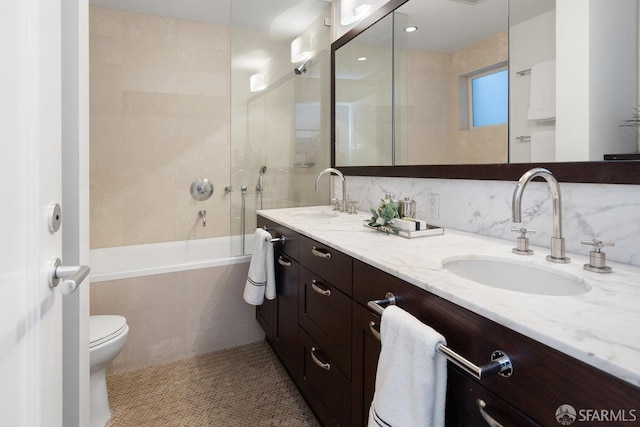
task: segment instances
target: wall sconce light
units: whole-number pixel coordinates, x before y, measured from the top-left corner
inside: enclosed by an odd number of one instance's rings
[[[364,18],[369,13],[372,8],[372,4],[367,1],[369,0],[342,0],[340,4],[340,19],[341,25],[346,26],[350,25]]]
[[[303,34],[291,42],[291,63],[297,63],[304,62],[312,57],[312,42],[310,34]]]
[[[250,91],[253,92],[258,92],[263,90],[266,89],[265,75],[263,74],[259,74],[259,73],[250,76]]]

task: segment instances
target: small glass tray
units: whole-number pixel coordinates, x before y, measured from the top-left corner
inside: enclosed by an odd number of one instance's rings
[[[368,225],[371,220],[363,220],[363,226],[370,229],[380,232],[391,234],[410,239],[415,238],[442,235],[444,234],[444,228],[427,224],[427,229],[423,230],[410,231],[402,230],[393,227],[387,226],[383,228],[379,227],[373,227]]]

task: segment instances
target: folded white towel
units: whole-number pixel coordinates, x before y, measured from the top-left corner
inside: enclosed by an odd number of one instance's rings
[[[531,70],[529,106],[527,120],[547,120],[554,119],[556,115],[556,60],[550,60],[534,65]]]
[[[270,233],[263,229],[257,228],[254,235],[255,237],[254,247],[250,263],[248,275],[243,296],[246,302],[253,305],[261,305],[265,297],[270,300],[274,299],[276,295],[275,275],[274,264],[273,247]]]
[[[395,427],[444,427],[445,412],[447,364],[446,358],[436,350],[439,343],[446,344],[444,337],[434,330],[403,310],[395,306],[388,306],[383,313],[381,323],[381,332],[382,348],[377,369],[374,397],[369,414],[368,427]]]
[[[531,132],[530,156],[531,155],[530,161],[533,163],[550,162],[556,162],[555,149],[555,130],[545,130],[543,131],[535,131]]]

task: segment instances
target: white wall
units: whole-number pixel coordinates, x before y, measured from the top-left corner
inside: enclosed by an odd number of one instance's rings
[[[509,57],[510,77],[509,134],[510,162],[530,162],[530,141],[522,141],[515,139],[520,136],[530,136],[532,131],[542,128],[553,129],[553,125],[533,123],[527,120],[530,91],[531,74],[518,75],[517,72],[531,69],[534,65],[548,60],[555,59],[556,54],[555,49],[556,42],[555,29],[556,15],[555,11],[551,11],[534,18],[512,26],[509,30],[509,40],[510,48]]]
[[[557,32],[557,105],[556,140],[563,143],[556,145],[556,161],[578,161],[601,160],[604,153],[625,153],[637,151],[636,134],[632,129],[618,127],[622,120],[630,118],[637,103],[637,64],[629,58],[635,58],[637,51],[637,26],[638,6],[636,0],[558,0],[556,4]]]

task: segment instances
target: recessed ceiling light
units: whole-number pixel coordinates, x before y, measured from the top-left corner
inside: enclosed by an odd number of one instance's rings
[[[408,33],[414,32],[417,31],[418,27],[414,26],[410,26],[404,29],[404,31]]]
[[[356,60],[361,61],[366,61],[367,59],[367,57],[360,57]]]

